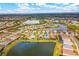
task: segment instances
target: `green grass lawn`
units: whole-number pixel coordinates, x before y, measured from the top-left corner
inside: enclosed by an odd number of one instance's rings
[[[59,28],[59,26],[49,26],[52,28]]]

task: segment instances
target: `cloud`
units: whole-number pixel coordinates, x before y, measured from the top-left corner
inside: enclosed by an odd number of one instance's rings
[[[77,11],[78,9],[76,8],[76,6],[73,5],[73,3],[64,3],[64,4],[63,3],[49,3],[49,4],[48,3],[36,3],[36,6],[38,6],[39,8],[34,8],[35,10],[34,12],[36,11],[36,12],[38,12],[38,13],[41,12],[42,13],[42,12],[52,12],[52,13],[55,13],[55,12],[74,12],[75,11],[75,12],[79,12]],[[77,9],[77,10],[74,10],[74,8]],[[74,8],[71,7],[74,7]]]
[[[21,9],[28,9],[27,5],[28,6],[29,5],[24,3],[20,3],[16,5]]]
[[[79,4],[73,4],[68,6],[67,6],[63,8],[65,10],[71,12],[79,12],[78,9],[79,11],[79,7],[77,5]]]
[[[0,11],[2,9],[1,5],[0,7]]]
[[[79,10],[79,4],[75,4],[75,3],[65,3],[65,4],[62,3],[62,4],[60,3],[59,4],[54,4],[54,5],[47,5],[45,4],[44,7],[47,7],[48,13],[50,10],[51,12],[79,12],[78,10]],[[61,4],[61,5],[60,4]],[[59,6],[60,5],[60,6]]]
[[[4,8],[0,7],[0,13],[55,13],[68,12],[79,12],[78,9],[79,11],[79,4],[77,3],[78,4],[74,3],[48,3],[50,4],[46,3],[29,3],[31,4],[25,3],[18,3],[15,5],[19,8],[13,9],[10,10],[10,9],[1,10]],[[8,3],[8,5],[9,5],[9,4]]]
[[[28,4],[23,3],[19,3],[17,4],[18,8],[17,9],[13,9],[13,12],[16,13],[31,13],[31,11],[29,7],[28,8]]]
[[[29,8],[28,6],[27,8],[28,4],[23,3],[19,3],[15,5],[19,7],[15,9],[2,9],[0,10],[0,14],[10,14],[13,13],[11,14],[23,13],[30,13],[31,12]],[[9,5],[9,4],[8,3],[8,5]],[[10,7],[9,6],[9,8],[10,8]]]

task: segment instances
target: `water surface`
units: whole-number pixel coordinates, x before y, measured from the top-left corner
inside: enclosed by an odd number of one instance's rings
[[[21,43],[17,43],[17,45],[16,45],[12,48],[11,49],[8,53],[7,55],[10,56],[52,56],[54,52],[55,44],[55,42],[48,43],[46,42],[39,43],[35,42],[33,43],[29,42],[25,43],[26,42],[19,42]]]

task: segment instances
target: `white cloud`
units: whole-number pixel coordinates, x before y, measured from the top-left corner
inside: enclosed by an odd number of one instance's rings
[[[79,3],[79,0],[0,0],[0,3],[39,3],[37,2],[42,3],[72,3],[70,2],[75,3]]]
[[[65,11],[75,12],[79,12],[78,9],[79,11],[79,7],[75,6],[79,4],[72,4],[72,5],[64,7],[63,9],[67,10]]]
[[[2,9],[1,5],[0,7],[0,11]]]
[[[20,9],[27,9],[28,7],[27,8],[28,4],[22,3],[18,3],[20,4],[17,4]]]
[[[28,4],[23,3],[19,3],[18,5],[17,3],[18,8],[13,10],[15,13],[30,13],[31,11],[29,7],[28,8]]]
[[[51,6],[53,5],[44,5],[44,6],[49,8],[50,9],[52,9],[51,12],[79,12],[79,4],[74,3],[72,4],[66,3],[62,5],[67,5],[65,6],[60,6],[60,7],[55,5]],[[51,10],[47,11],[49,12]]]
[[[76,4],[76,3],[69,5],[67,4],[69,3],[65,3],[64,5],[68,5],[64,7],[64,6],[61,7],[60,5],[60,7],[55,5],[48,5],[44,3],[36,3],[37,6],[41,6],[37,8],[33,7],[29,7],[29,4],[25,3],[20,3],[16,5],[19,7],[17,9],[7,10],[9,9],[5,10],[2,10],[1,6],[0,9],[0,13],[50,13],[48,12],[52,13],[51,12],[53,13],[60,12],[58,13],[63,12],[79,12],[78,9],[79,11],[79,6],[76,6],[79,5],[78,3]],[[42,9],[43,7],[46,8],[48,9]],[[34,5],[34,3],[31,4]]]
[[[14,14],[21,13],[31,13],[31,11],[29,7],[28,8],[28,4],[23,3],[19,3],[17,4],[18,8],[9,10],[9,9],[2,10],[2,8],[0,8],[1,10],[0,9],[0,14],[5,14],[16,13]]]
[[[45,6],[47,4],[43,3],[36,3],[36,5],[40,6],[44,5]]]

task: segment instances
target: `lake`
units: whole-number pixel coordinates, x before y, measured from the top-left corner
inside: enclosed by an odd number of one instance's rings
[[[48,43],[50,42],[38,42],[40,43],[36,42],[20,42],[18,43],[12,48],[11,49],[8,53],[7,56],[52,56],[54,52],[54,50],[56,43],[54,42]]]

